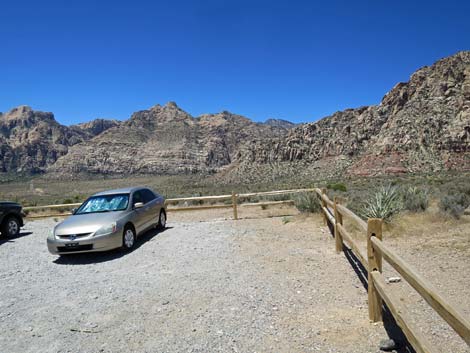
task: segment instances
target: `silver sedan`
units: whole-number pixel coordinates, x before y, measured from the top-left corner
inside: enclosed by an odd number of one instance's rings
[[[153,227],[163,229],[166,225],[165,199],[148,188],[142,187],[133,187],[106,191],[98,193],[90,197],[77,209],[73,211],[73,215],[57,225],[52,231],[47,240],[48,251],[53,254],[64,254],[101,251],[109,250],[121,247],[126,250],[132,249],[138,236]]]

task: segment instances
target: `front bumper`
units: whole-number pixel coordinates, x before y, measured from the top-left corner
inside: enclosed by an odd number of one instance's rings
[[[98,236],[89,235],[90,236],[73,240],[56,237],[47,237],[47,244],[49,252],[56,255],[65,254],[70,254],[88,252],[94,252],[111,250],[122,246],[122,231],[120,229],[114,233]]]

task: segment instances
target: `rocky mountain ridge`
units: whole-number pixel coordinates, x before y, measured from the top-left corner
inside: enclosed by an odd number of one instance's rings
[[[57,123],[51,113],[37,112],[28,107],[20,107],[0,116],[0,172],[27,173],[39,173],[46,172],[55,177],[73,177],[77,175],[176,174],[214,174],[222,181],[248,182],[252,180],[267,180],[285,176],[297,178],[328,177],[343,175],[369,176],[374,175],[450,171],[470,171],[470,50],[442,59],[431,66],[418,69],[407,82],[397,83],[378,105],[340,111],[313,123],[296,125],[279,119],[269,119],[263,123],[256,123],[247,118],[226,111],[193,117],[172,102],[136,112],[126,121],[99,120],[67,127]]]
[[[71,146],[90,139],[105,130],[119,123],[115,121],[106,121],[99,119],[83,124],[68,127],[60,124],[56,121],[52,113],[35,111],[27,106],[19,106],[4,114],[0,114],[0,172],[7,173],[39,173],[44,171],[48,166],[53,164],[59,157],[66,154]]]
[[[239,164],[234,168],[232,177],[270,175],[302,174],[319,176],[358,175],[367,176],[389,174],[450,171],[470,171],[470,51],[466,51],[438,61],[433,66],[421,68],[412,75],[409,82],[397,84],[390,92],[386,94],[379,105],[341,111],[314,123],[304,124],[292,129],[281,139],[267,140],[260,144],[250,145],[243,149],[237,159]]]
[[[196,173],[211,174],[230,165],[244,143],[267,138],[278,138],[287,132],[286,128],[270,126],[254,122],[247,118],[226,111],[216,114],[205,114],[195,118],[180,108],[173,101],[163,106],[157,105],[149,109],[134,113],[130,119],[105,131],[91,140],[72,147],[67,154],[58,159],[56,163],[49,168],[49,172],[56,175],[74,175],[82,173],[103,174],[170,174],[192,174]]]

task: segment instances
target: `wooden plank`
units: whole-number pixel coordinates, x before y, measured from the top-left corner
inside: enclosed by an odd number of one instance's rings
[[[231,204],[227,205],[217,205],[199,206],[189,207],[167,208],[165,209],[169,212],[189,211],[200,210],[214,209],[225,208],[233,208],[233,205]]]
[[[237,196],[235,192],[233,190],[232,193],[232,201],[233,211],[234,219],[237,220],[238,220],[238,216],[237,203]]]
[[[391,250],[387,247],[379,239],[372,239],[372,244],[374,248],[382,254],[383,258],[389,262],[403,277],[427,302],[463,339],[470,347],[470,323],[461,312],[449,304],[447,300],[443,298],[433,286],[419,274],[417,270],[407,263]]]
[[[345,240],[356,256],[365,268],[368,268],[367,255],[364,250],[361,249],[354,240],[350,234],[346,230],[342,225],[338,225],[338,229],[342,236],[343,240]]]
[[[83,203],[73,203],[71,204],[63,204],[51,205],[35,206],[31,206],[23,207],[23,210],[27,211],[30,210],[45,209],[49,209],[65,207],[74,207],[79,206]]]
[[[338,210],[342,215],[347,217],[355,221],[356,224],[365,232],[367,232],[367,223],[358,216],[355,214],[350,210],[344,206],[339,204],[337,207]]]
[[[342,251],[343,247],[343,243],[341,235],[341,233],[338,229],[338,225],[342,225],[343,221],[342,222],[342,217],[337,210],[337,199],[335,196],[334,201],[334,213],[335,223],[334,228],[335,240],[335,244],[336,252],[339,253]]]
[[[334,202],[330,200],[326,194],[326,193],[322,195],[322,199],[325,201],[326,205],[332,208],[334,208]]]
[[[373,238],[381,239],[382,235],[382,220],[374,218],[368,220],[367,227],[367,241],[368,275],[368,297],[369,319],[375,322],[382,321],[382,309],[381,311],[382,303],[381,298],[375,287],[374,283],[371,276],[373,271],[381,272],[382,271],[380,254],[376,251],[375,252],[371,242]]]
[[[280,205],[287,204],[291,205],[295,204],[294,200],[285,200],[283,201],[272,201],[266,202],[250,203],[246,203],[238,205],[241,207],[265,206],[274,205]]]
[[[401,329],[417,353],[438,353],[437,349],[434,348],[422,334],[418,328],[411,321],[407,314],[407,310],[400,301],[398,297],[392,292],[392,288],[386,284],[380,272],[376,271],[372,271],[371,276],[372,282],[377,291],[389,309]],[[369,286],[372,284],[369,281]]]
[[[233,196],[231,195],[218,195],[214,196],[208,196],[192,197],[180,198],[176,198],[166,199],[166,203],[181,202],[186,201],[203,200],[201,201],[208,200],[218,200],[229,199]]]
[[[333,216],[326,207],[322,207],[323,211],[324,214],[326,218],[330,223],[334,225],[335,224],[335,220]]]
[[[281,190],[274,191],[260,192],[250,193],[238,194],[238,197],[245,197],[262,196],[266,196],[284,194],[296,193],[309,192],[313,192],[317,190],[313,188],[308,188],[306,189],[301,189]]]
[[[67,217],[73,214],[71,213],[63,213],[61,214],[57,214],[41,215],[27,216],[24,218],[29,219],[40,219],[44,218],[61,217]]]

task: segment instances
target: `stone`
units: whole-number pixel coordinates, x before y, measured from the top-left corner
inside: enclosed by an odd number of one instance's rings
[[[379,345],[379,348],[381,351],[390,352],[396,349],[398,347],[393,339],[384,339],[383,341],[382,339]]]

